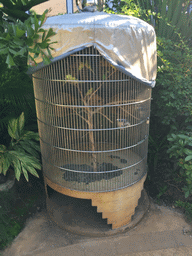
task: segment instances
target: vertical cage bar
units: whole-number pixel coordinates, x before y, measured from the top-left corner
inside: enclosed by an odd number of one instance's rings
[[[45,174],[51,180],[56,182],[60,185],[71,189],[83,191],[109,191],[121,189],[131,185],[142,179],[146,172],[147,140],[148,136],[149,122],[147,118],[150,114],[150,96],[151,89],[123,73],[113,66],[93,47],[89,47],[54,63],[35,73],[33,77],[40,135],[43,161]],[[45,93],[37,94],[42,91]]]

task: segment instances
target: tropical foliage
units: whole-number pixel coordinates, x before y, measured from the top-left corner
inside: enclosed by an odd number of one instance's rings
[[[55,34],[51,29],[47,31],[41,28],[46,19],[47,10],[43,15],[37,15],[34,13],[29,12],[29,9],[35,5],[47,1],[45,0],[1,0],[0,11],[0,66],[1,70],[0,81],[0,118],[1,156],[2,156],[1,161],[5,160],[3,170],[0,171],[5,174],[9,162],[11,168],[16,168],[15,171],[16,177],[18,180],[22,172],[27,180],[28,178],[25,168],[21,163],[29,160],[32,156],[27,156],[28,160],[22,155],[26,149],[22,148],[24,144],[24,140],[29,141],[29,145],[32,142],[31,146],[37,147],[34,143],[34,134],[31,132],[23,134],[24,131],[20,128],[22,131],[22,137],[17,138],[16,135],[10,133],[10,129],[6,130],[11,121],[17,119],[21,112],[25,111],[26,124],[33,130],[37,131],[35,108],[32,84],[31,78],[26,73],[28,56],[34,64],[37,57],[41,57],[46,63],[50,62],[51,55],[50,51],[52,43],[50,41],[50,37]],[[35,167],[39,168],[39,154],[34,153],[35,147],[33,151],[32,168],[27,170],[36,176]],[[19,165],[17,160],[12,161],[14,157],[20,159],[20,165]],[[11,151],[12,157],[9,156]],[[11,136],[11,144],[9,144],[10,140]]]
[[[113,6],[108,5],[106,11],[115,13],[132,15],[140,18],[153,25],[156,31],[157,37],[158,73],[156,86],[153,90],[153,99],[151,109],[151,119],[149,143],[149,169],[148,182],[152,188],[151,190],[156,190],[159,197],[164,194],[170,185],[170,180],[175,184],[173,184],[178,190],[182,189],[186,198],[192,196],[192,169],[191,152],[192,148],[191,144],[192,126],[192,75],[191,71],[192,67],[192,51],[191,47],[192,41],[192,12],[189,13],[188,8],[191,2],[190,0],[157,0],[153,1],[135,0],[129,0],[123,1],[113,0]]]
[[[46,30],[42,29],[42,26],[46,19],[47,10],[40,16],[34,13],[26,14],[27,10],[36,4],[40,2],[46,2],[41,0],[40,1],[34,0],[6,0],[0,1],[5,5],[0,8],[0,55],[6,55],[6,63],[9,67],[16,66],[20,66],[22,61],[27,62],[27,55],[35,64],[35,58],[42,57],[45,63],[49,63],[51,56],[50,49],[53,50],[51,46],[54,42],[50,42],[50,37],[55,34],[52,29]]]
[[[23,173],[27,181],[29,180],[28,173],[29,172],[34,175],[38,177],[38,172],[37,174],[36,169],[41,169],[41,165],[40,163],[39,156],[40,148],[38,143],[39,139],[38,133],[33,132],[24,130],[24,113],[22,113],[19,118],[16,119],[14,118],[9,121],[8,128],[8,133],[10,137],[10,141],[8,145],[0,145],[0,173],[6,174],[9,169],[14,169],[16,179],[19,180],[21,175]]]

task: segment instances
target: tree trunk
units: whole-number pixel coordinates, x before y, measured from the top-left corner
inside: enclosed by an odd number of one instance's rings
[[[89,139],[91,146],[91,150],[94,152],[95,150],[94,134],[93,131],[89,131]],[[93,129],[93,114],[91,110],[88,110],[88,125],[89,129]],[[97,159],[96,154],[97,153],[92,153],[92,157],[93,165],[94,172],[97,172]]]

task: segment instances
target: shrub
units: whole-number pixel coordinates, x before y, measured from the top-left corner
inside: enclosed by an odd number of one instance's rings
[[[192,123],[191,119],[192,115],[192,85],[192,75],[190,71],[192,67],[192,50],[181,38],[179,42],[174,42],[168,39],[157,37],[158,53],[158,71],[156,87],[153,91],[153,96],[151,118],[150,136],[152,136],[157,145],[161,145],[164,138],[165,138],[164,143],[162,146],[164,150],[161,150],[159,157],[159,162],[167,162],[167,166],[166,171],[176,183],[185,184],[183,188],[186,198],[192,193],[192,166],[190,157],[191,155],[191,145]],[[155,176],[161,176],[161,167],[158,171],[157,167]],[[152,146],[149,140],[149,150]],[[177,180],[178,174],[180,177],[180,181]],[[168,153],[170,156],[171,160],[168,160]],[[153,165],[150,161],[148,165]]]
[[[192,76],[191,72],[192,64],[192,50],[180,39],[180,43],[176,43],[168,39],[162,38],[158,38],[158,72],[156,88],[154,89],[153,94],[154,101],[156,106],[154,115],[159,117],[163,124],[172,126],[171,129],[178,130],[182,129],[183,127],[187,127],[190,122],[191,111],[192,93]]]
[[[8,126],[8,133],[10,137],[10,142],[5,145],[0,145],[0,175],[2,172],[5,176],[9,169],[14,169],[16,179],[19,180],[22,173],[28,182],[29,179],[28,172],[38,177],[36,170],[37,169],[41,170],[41,166],[39,158],[39,153],[40,149],[38,141],[39,141],[39,137],[37,133],[30,131],[24,131],[24,113],[22,113],[19,118],[10,120]]]
[[[190,1],[181,0],[171,1],[167,0],[147,1],[140,0],[121,2],[114,0],[110,12],[114,12],[122,14],[126,14],[138,17],[153,25],[155,28],[157,36],[157,42],[158,64],[156,86],[153,90],[153,100],[151,106],[151,118],[149,142],[149,154],[148,159],[150,184],[154,183],[157,188],[165,187],[164,181],[166,178],[175,180],[178,173],[181,175],[182,183],[186,184],[183,189],[187,198],[192,192],[192,186],[190,183],[192,180],[192,170],[191,165],[189,140],[180,138],[180,136],[190,136],[192,131],[192,123],[191,119],[192,115],[192,50],[190,47],[192,40],[191,36],[192,14],[186,12],[188,5]],[[182,150],[186,151],[183,154]],[[169,160],[169,153],[171,158]]]
[[[176,170],[185,181],[186,184],[183,190],[185,194],[186,199],[191,193],[192,195],[192,131],[191,133],[187,133],[187,135],[183,134],[172,134],[168,136],[168,140],[171,142],[170,145],[168,152],[170,154],[170,158],[173,158],[176,164]]]

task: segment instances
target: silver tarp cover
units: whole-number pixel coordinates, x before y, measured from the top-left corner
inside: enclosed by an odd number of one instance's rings
[[[86,47],[94,45],[100,53],[102,55],[112,64],[116,67],[130,76],[152,87],[155,87],[156,71],[157,67],[156,58],[156,38],[154,28],[147,23],[137,18],[128,16],[96,12],[94,13],[85,13],[61,15],[48,18],[42,28],[47,29],[52,28],[57,34],[50,40],[58,42],[53,45],[56,50],[52,52],[53,60],[51,61],[56,61]],[[37,59],[38,66],[31,68],[30,73],[34,72],[38,69],[44,66],[41,59]]]

